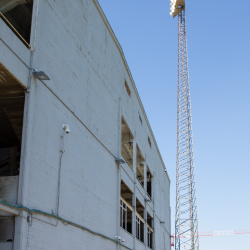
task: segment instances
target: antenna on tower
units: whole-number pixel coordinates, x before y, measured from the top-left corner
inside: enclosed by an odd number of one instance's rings
[[[193,150],[192,120],[191,115],[191,105],[188,66],[187,42],[186,33],[186,23],[185,0],[171,0],[170,14],[174,17],[178,16],[178,80],[177,103],[177,148],[176,171],[176,203],[175,226],[175,250],[199,250],[198,225],[196,200],[195,177],[194,157]]]

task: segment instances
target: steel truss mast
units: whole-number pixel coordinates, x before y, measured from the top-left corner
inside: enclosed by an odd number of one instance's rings
[[[175,226],[175,250],[199,250],[198,226],[196,198],[195,177],[194,157],[193,150],[192,120],[191,115],[191,105],[188,66],[187,44],[186,33],[186,23],[185,6],[178,6],[178,81],[177,104],[177,149],[176,172],[176,203]]]

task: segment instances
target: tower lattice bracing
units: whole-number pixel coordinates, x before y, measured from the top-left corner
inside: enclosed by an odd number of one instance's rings
[[[191,106],[188,66],[187,44],[186,33],[186,24],[185,5],[177,6],[178,26],[178,83],[177,106],[177,149],[176,172],[176,204],[175,227],[175,250],[199,250],[198,227],[195,182],[195,169],[194,164],[193,143],[191,109]]]

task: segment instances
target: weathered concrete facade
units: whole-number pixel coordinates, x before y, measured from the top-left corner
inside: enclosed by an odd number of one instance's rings
[[[20,168],[12,170],[9,160],[0,176],[0,231],[6,229],[7,225],[1,222],[7,218],[14,218],[13,235],[0,237],[0,250],[5,249],[23,250],[28,249],[137,249],[145,249],[170,250],[170,201],[169,197],[170,181],[127,64],[121,48],[105,16],[96,0],[34,0],[29,49],[1,18],[0,20],[0,99],[14,93],[11,89],[23,88],[24,102],[22,132],[20,154]],[[50,77],[50,81],[40,81],[32,75],[33,69],[45,72]],[[8,105],[15,106],[13,101],[9,103],[0,102],[1,112],[6,112],[15,132],[19,126],[14,127],[8,111]],[[8,149],[8,159],[16,159],[10,156],[13,149],[19,146],[7,144],[1,147]],[[121,201],[132,214],[129,218],[126,213],[121,219]],[[70,133],[66,134],[62,127],[64,123],[69,125]],[[120,164],[114,160],[123,158],[127,163]],[[18,186],[13,180],[18,178]],[[148,234],[149,229],[152,235]],[[19,98],[19,94],[14,97]]]

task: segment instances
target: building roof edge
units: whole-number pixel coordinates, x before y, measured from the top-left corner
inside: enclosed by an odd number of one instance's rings
[[[155,138],[149,122],[144,108],[137,89],[130,70],[123,51],[121,46],[110,24],[109,23],[107,18],[98,1],[99,0],[92,0],[95,5],[105,24],[108,30],[118,49],[120,53],[127,71],[133,86],[133,88],[135,92],[141,108],[143,112],[144,117],[146,121],[152,137],[154,141],[157,151],[162,163],[164,168],[167,170],[166,168],[160,152]],[[169,182],[171,182],[169,177],[168,172],[166,172]]]

